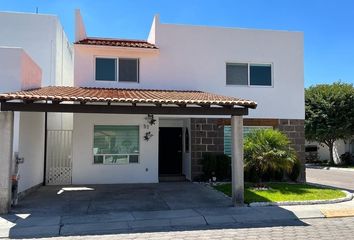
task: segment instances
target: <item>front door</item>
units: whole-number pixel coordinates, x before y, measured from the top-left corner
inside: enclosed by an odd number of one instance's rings
[[[159,175],[167,175],[169,174],[174,175],[178,175],[182,174],[182,128],[176,127],[160,127],[159,130]]]

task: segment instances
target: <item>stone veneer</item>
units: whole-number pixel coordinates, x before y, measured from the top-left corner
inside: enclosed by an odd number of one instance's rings
[[[300,175],[298,180],[302,182],[306,181],[305,164],[305,137],[304,120],[281,119],[280,120],[279,118],[278,123],[278,125],[274,128],[278,129],[286,134],[291,142],[292,142],[291,147],[293,147],[297,153],[298,157],[301,162],[302,169],[301,170]]]
[[[191,157],[192,179],[194,179],[202,174],[202,167],[201,163],[202,155],[205,152],[224,153],[224,131],[223,126],[230,124],[230,119],[202,118],[191,118]],[[299,177],[299,181],[305,181],[305,148],[304,125],[304,120],[280,119],[244,119],[244,126],[272,126],[277,129],[278,129],[286,134],[292,143],[291,146],[295,149],[302,164],[302,169]]]
[[[213,118],[191,118],[191,161],[192,175],[192,179],[202,174],[202,164],[201,166],[202,153],[207,152],[224,153],[224,133],[223,126],[218,124],[219,119]]]

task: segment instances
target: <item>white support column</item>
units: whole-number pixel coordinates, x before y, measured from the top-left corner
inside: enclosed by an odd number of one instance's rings
[[[12,184],[11,180],[13,155],[12,147],[13,145],[13,132],[14,116],[13,112],[0,112],[0,214],[5,214],[9,211],[11,202],[11,188]]]
[[[232,199],[234,206],[238,206],[244,204],[244,173],[243,150],[243,116],[231,116],[231,136],[232,158]]]

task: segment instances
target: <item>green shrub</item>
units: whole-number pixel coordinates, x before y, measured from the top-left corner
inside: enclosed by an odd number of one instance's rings
[[[296,160],[296,155],[294,150],[289,146],[290,142],[286,135],[277,130],[269,129],[259,129],[251,132],[245,137],[244,146],[244,152],[245,170],[254,172],[259,183],[264,179],[268,180],[275,177],[283,177],[284,171],[289,172],[291,171]]]
[[[230,180],[231,178],[231,158],[224,154],[212,153],[203,153],[202,165],[204,176],[200,178],[207,180],[212,179],[212,177],[216,177],[217,181],[226,180]]]
[[[353,158],[352,154],[348,153],[350,152],[346,152],[340,156],[341,164],[344,165],[352,165],[354,162],[353,163]]]

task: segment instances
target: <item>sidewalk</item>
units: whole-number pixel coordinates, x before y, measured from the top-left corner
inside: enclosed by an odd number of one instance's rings
[[[38,237],[69,236],[97,234],[127,233],[136,232],[148,232],[182,230],[195,229],[239,228],[258,227],[291,226],[303,226],[307,224],[301,220],[316,218],[354,216],[354,199],[352,201],[334,204],[315,205],[258,207],[201,208],[178,210],[154,211],[116,212],[111,212],[102,214],[88,215],[64,216],[51,216],[45,217],[41,216],[11,215],[4,215],[0,217],[0,238],[25,238]]]

